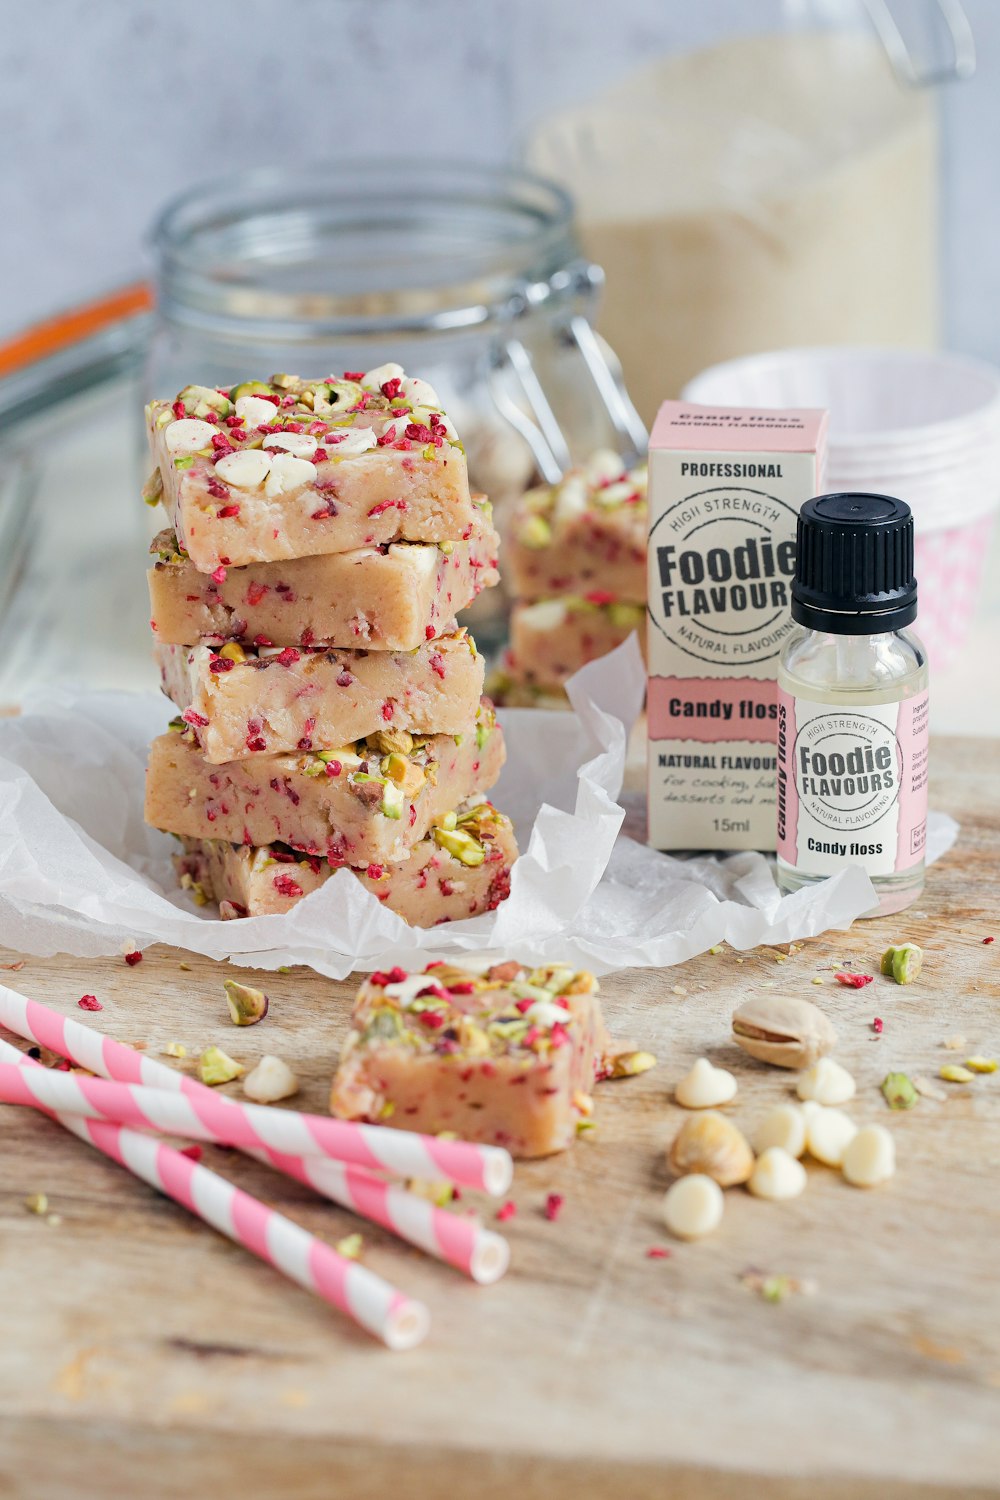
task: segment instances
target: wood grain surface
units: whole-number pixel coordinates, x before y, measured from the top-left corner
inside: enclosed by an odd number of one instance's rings
[[[944,1038],[964,1033],[970,1053],[1000,1054],[1000,753],[990,742],[937,741],[932,801],[962,821],[960,845],[930,873],[924,898],[910,912],[807,943],[790,956],[770,950],[707,955],[672,970],[618,973],[602,985],[611,1029],[658,1054],[660,1066],[642,1077],[598,1088],[597,1131],[564,1156],[516,1168],[512,1270],[499,1285],[482,1289],[238,1154],[206,1148],[206,1162],[332,1241],[360,1227],[366,1263],[430,1305],[434,1325],[420,1350],[392,1356],[320,1303],[40,1117],[4,1107],[0,1164],[0,1496],[39,1500],[196,1495],[368,1500],[386,1496],[642,1497],[984,1495],[1000,1490],[995,1432],[1000,1416],[1000,1072],[901,1114],[887,1111],[878,1084],[890,1068],[931,1076],[967,1054],[944,1049]],[[773,1102],[789,1096],[794,1076],[751,1062],[728,1042],[730,1012],[749,995],[773,988],[821,1003],[841,1032],[837,1055],[858,1077],[854,1118],[885,1122],[897,1140],[898,1174],[888,1187],[863,1193],[814,1163],[803,1198],[774,1206],[730,1190],[721,1231],[696,1245],[671,1242],[660,1220],[665,1149],[682,1118],[669,1090],[700,1054],[735,1070],[741,1087],[729,1113],[749,1130]],[[273,1001],[265,1023],[244,1031],[230,1027],[221,990],[227,967],[156,948],[133,970],[119,960],[32,959],[0,979],[69,1013],[85,991],[101,999],[100,1027],[155,1054],[179,1039],[193,1054],[215,1041],[249,1065],[266,1050],[286,1057],[305,1084],[296,1104],[322,1110],[353,987],[300,971],[261,978]],[[923,977],[905,989],[881,977],[861,991],[836,986],[832,972],[844,962],[871,973],[890,939],[918,940],[927,952]],[[760,1276],[790,1276],[802,1287],[776,1303],[760,1295]],[[55,1223],[24,1208],[33,1193],[46,1193]],[[548,1192],[566,1199],[556,1223],[542,1212]]]

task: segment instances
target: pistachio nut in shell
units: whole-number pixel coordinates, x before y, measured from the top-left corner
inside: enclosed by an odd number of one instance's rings
[[[836,1046],[837,1032],[825,1014],[809,1001],[787,996],[769,995],[751,998],[734,1013],[732,1020],[734,1039],[748,1054],[756,1059],[776,1066],[794,1069],[809,1067]]]
[[[702,1174],[711,1178],[723,1188],[746,1182],[750,1177],[754,1163],[753,1152],[742,1133],[732,1122],[716,1111],[707,1111],[685,1121],[671,1145],[667,1157],[669,1165],[676,1175]]]

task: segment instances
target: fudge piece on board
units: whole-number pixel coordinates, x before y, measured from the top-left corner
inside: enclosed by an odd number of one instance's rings
[[[411,975],[399,970],[371,975],[359,992],[331,1091],[331,1111],[342,1118],[375,1121],[391,1118],[393,1126],[431,1133],[450,1131],[464,1139],[506,1146],[514,1156],[537,1157],[565,1149],[572,1143],[579,1121],[591,1112],[590,1093],[608,1047],[595,977],[564,966],[548,966],[533,971],[512,961],[484,971],[438,964]]]

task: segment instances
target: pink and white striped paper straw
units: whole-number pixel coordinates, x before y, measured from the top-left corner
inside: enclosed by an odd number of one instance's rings
[[[58,1123],[237,1243],[346,1314],[393,1350],[410,1349],[423,1340],[430,1326],[427,1306],[406,1296],[362,1266],[342,1256],[300,1226],[169,1146],[117,1124],[46,1110]],[[70,1076],[50,1073],[0,1040],[0,1071],[21,1073],[30,1078]]]
[[[499,1196],[508,1190],[514,1173],[511,1157],[504,1148],[436,1137],[237,1102],[214,1093],[195,1081],[164,1067],[161,1071],[175,1083],[157,1076],[161,1067],[137,1052],[6,987],[0,985],[0,1023],[97,1074],[110,1074],[118,1079],[119,1095],[69,1095],[50,1107],[115,1119],[119,1122],[232,1145],[243,1149],[273,1151],[289,1156],[326,1157],[407,1177],[447,1181]],[[154,1087],[142,1087],[146,1077]],[[175,1092],[165,1098],[166,1086]]]
[[[506,1239],[474,1220],[444,1209],[362,1167],[320,1158],[286,1157],[277,1152],[248,1152],[334,1201],[468,1275],[479,1284],[492,1284],[505,1274],[510,1262],[510,1251]]]

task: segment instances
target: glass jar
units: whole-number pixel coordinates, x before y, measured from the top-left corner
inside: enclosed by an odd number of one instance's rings
[[[574,196],[582,245],[607,271],[607,295],[600,326],[621,358],[633,396],[646,420],[704,369],[739,356],[788,346],[850,344],[934,347],[939,335],[936,83],[969,75],[975,65],[972,38],[960,0],[938,0],[940,23],[926,49],[912,49],[886,0],[759,0],[746,27],[732,28],[719,6],[688,7],[682,35],[699,50],[657,57],[593,95],[539,119],[523,143],[526,164],[564,183]],[[678,29],[663,25],[663,47]]]
[[[373,367],[390,359],[433,383],[465,443],[473,486],[489,495],[499,512],[540,473],[552,480],[571,459],[608,440],[609,416],[596,383],[579,379],[579,364],[564,332],[574,325],[586,340],[589,312],[601,282],[600,270],[579,261],[571,199],[557,186],[530,173],[461,164],[374,161],[249,172],[197,188],[167,206],[152,231],[157,267],[157,320],[145,376],[146,396],[171,396],[188,383],[215,385],[284,371],[307,375]],[[493,590],[480,598],[476,623],[483,645],[499,640],[503,616]]]

